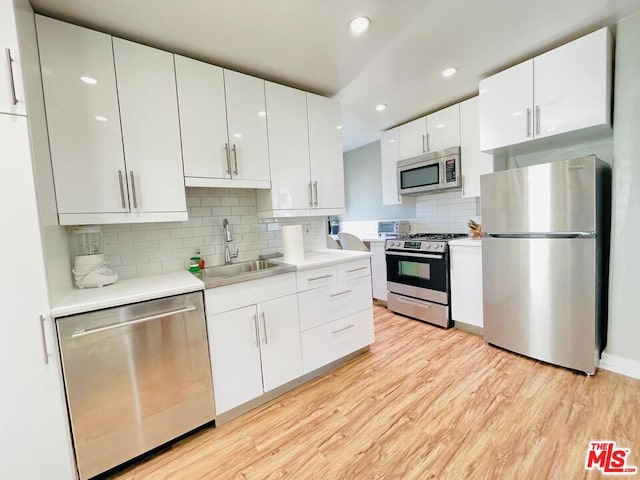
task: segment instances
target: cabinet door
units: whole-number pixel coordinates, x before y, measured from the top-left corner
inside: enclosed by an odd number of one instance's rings
[[[387,301],[387,271],[386,264],[385,245],[384,241],[372,241],[370,244],[370,249],[372,254],[371,261],[372,288],[373,294],[373,298],[385,301]]]
[[[36,16],[45,103],[58,210],[60,214],[71,213],[115,213],[129,210],[126,194],[126,178],[111,37],[105,34],[79,27],[41,16]]]
[[[309,152],[309,138],[307,122],[307,108],[305,92],[273,83],[266,82],[266,99],[268,114],[269,151],[271,170],[271,196],[273,209],[307,209],[311,207]]]
[[[610,124],[611,40],[607,27],[534,58],[535,137],[543,137],[599,125],[606,125]]]
[[[533,138],[533,60],[528,60],[481,81],[479,85],[480,99],[480,147],[482,151],[486,151],[505,146],[523,142]]]
[[[0,45],[2,58],[0,60],[0,113],[27,115],[22,76],[22,67],[16,27],[13,0],[0,0],[0,10],[2,14],[0,17]]]
[[[124,148],[131,210],[137,212],[173,212],[186,211],[186,200],[184,184],[173,55],[163,51],[113,37],[114,52]]]
[[[255,305],[215,315],[208,316],[207,321],[216,409],[216,413],[220,414],[260,396],[263,392],[257,312]]]
[[[401,160],[417,156],[426,153],[426,136],[427,132],[426,117],[422,117],[399,126],[400,158]]]
[[[224,70],[224,76],[226,96],[228,131],[229,142],[232,150],[230,154],[232,171],[232,177],[241,180],[261,180],[266,182],[270,181],[270,174],[268,150],[265,98],[265,80],[228,70]]]
[[[428,152],[439,151],[448,148],[460,145],[460,122],[459,103],[451,106],[431,114],[427,116],[426,120],[427,124],[427,139],[426,146]]]
[[[212,178],[231,178],[231,167],[226,147],[228,147],[226,110],[223,72],[222,68],[181,56],[175,54],[175,63],[184,166],[184,176],[189,177]]]
[[[493,172],[493,155],[481,152],[480,145],[479,104],[479,99],[477,96],[460,103],[460,133],[462,180],[462,197],[480,197],[480,176],[484,174]]]
[[[297,378],[302,375],[302,358],[300,338],[300,328],[298,318],[298,304],[297,295],[290,295],[257,305],[258,311],[262,341],[261,352],[264,391],[267,392]]]
[[[396,205],[401,204],[401,198],[398,193],[397,184],[397,171],[396,166],[397,162],[400,158],[399,131],[399,127],[387,131],[381,132],[381,161],[382,183],[382,195],[383,205]]]
[[[344,169],[342,147],[340,103],[335,100],[313,94],[307,93],[307,100],[311,177],[313,189],[314,207],[321,209],[345,209],[344,179]]]
[[[452,316],[453,320],[480,327],[483,326],[482,272],[482,246],[451,246],[450,265],[451,287]]]
[[[26,117],[0,114],[0,142],[3,152],[0,168],[0,200],[5,207],[3,218],[12,233],[0,238],[0,258],[4,274],[0,276],[0,296],[3,312],[0,321],[3,333],[0,337],[0,368],[5,393],[0,398],[0,409],[3,413],[0,420],[0,462],[3,478],[50,478],[69,479],[76,478],[67,424],[67,416],[55,347],[52,324],[50,318],[41,323],[40,315],[47,315],[49,308],[35,190]]]

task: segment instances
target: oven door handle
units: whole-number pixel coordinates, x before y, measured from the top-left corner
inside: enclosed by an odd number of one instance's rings
[[[398,299],[399,302],[414,304],[416,304],[422,306],[426,308],[431,308],[432,304],[430,303],[425,301],[421,301],[416,299],[399,296]]]
[[[392,256],[396,256],[413,257],[417,258],[438,259],[444,259],[444,254],[409,253],[387,251],[385,255]]]

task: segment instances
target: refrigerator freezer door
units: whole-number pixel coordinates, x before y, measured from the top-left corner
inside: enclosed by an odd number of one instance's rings
[[[596,239],[556,239],[486,238],[482,240],[484,337],[488,343],[537,359],[591,374],[595,373],[596,337],[596,295],[595,268]]]
[[[596,170],[603,163],[594,156],[580,158],[507,170],[481,176],[481,192],[482,228],[487,234],[507,233],[591,232],[596,232]]]

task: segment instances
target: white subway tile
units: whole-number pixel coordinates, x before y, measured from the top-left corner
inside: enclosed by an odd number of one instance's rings
[[[142,264],[137,266],[137,272],[138,276],[143,276],[154,275],[162,273],[162,262],[154,262],[150,263]]]
[[[193,233],[192,228],[179,228],[181,229],[170,230],[170,234],[171,238],[181,238],[192,237]]]
[[[189,216],[192,217],[204,217],[212,215],[212,211],[211,207],[190,207],[189,210]]]
[[[130,243],[120,243],[116,244],[106,244],[104,248],[107,255],[116,255],[133,253],[133,245]]]
[[[159,241],[146,241],[144,242],[138,242],[134,243],[134,251],[137,253],[159,251]]]
[[[168,239],[170,238],[170,234],[168,229],[164,229],[160,230],[161,229],[157,230],[153,230],[147,231],[145,233],[145,239],[150,240],[163,240]]]
[[[122,244],[123,243],[129,243],[141,241],[145,241],[145,235],[144,231],[123,231],[118,233],[118,242]]]

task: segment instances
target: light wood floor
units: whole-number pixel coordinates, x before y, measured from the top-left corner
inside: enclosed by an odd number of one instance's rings
[[[629,463],[640,467],[640,381],[600,370],[593,378],[537,362],[485,345],[482,338],[456,329],[444,330],[396,315],[377,305],[375,309],[376,341],[369,353],[219,428],[208,428],[151,458],[116,474],[117,479],[284,479],[562,479],[599,478],[599,473],[583,469],[589,440],[615,440],[619,447],[631,448]]]

